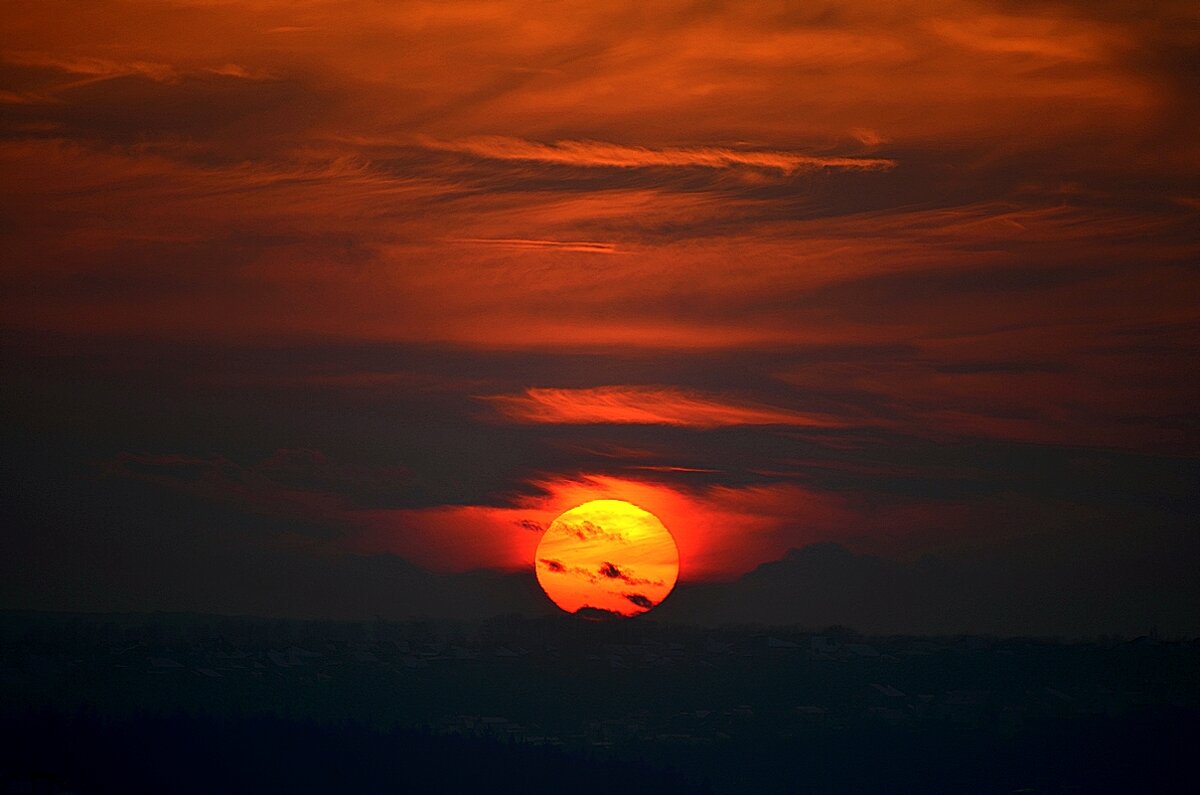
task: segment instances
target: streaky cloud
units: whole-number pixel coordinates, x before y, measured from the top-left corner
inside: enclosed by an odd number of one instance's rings
[[[845,424],[831,417],[749,402],[739,402],[688,390],[662,386],[603,386],[577,389],[528,388],[521,394],[488,396],[481,398],[491,404],[503,418],[519,423],[562,424],[618,424],[665,425],[708,429],[725,426],[752,425],[773,425],[807,427],[839,427]]]
[[[569,241],[542,239],[508,238],[460,238],[452,241],[459,243],[517,249],[550,250],[587,253],[610,254],[618,253],[617,244],[609,242],[589,241]]]
[[[563,140],[547,143],[503,136],[487,136],[448,140],[421,137],[420,143],[428,149],[454,152],[494,160],[531,162],[587,168],[708,168],[712,169],[753,168],[777,171],[787,175],[802,171],[831,170],[882,171],[893,168],[897,163],[891,159],[817,156],[779,150],[759,150],[706,146],[651,148],[592,140]]]

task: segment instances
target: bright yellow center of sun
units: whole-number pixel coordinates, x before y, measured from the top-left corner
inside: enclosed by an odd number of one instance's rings
[[[673,538],[657,516],[630,503],[618,500],[594,500],[570,509],[556,518],[543,535],[536,552],[536,574],[540,585],[555,604],[565,611],[591,617],[615,615],[628,617],[646,612],[665,599],[678,579],[679,553]]]

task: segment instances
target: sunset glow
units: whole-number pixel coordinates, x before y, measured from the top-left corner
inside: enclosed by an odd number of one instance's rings
[[[312,614],[335,609],[332,594],[432,615],[461,609],[455,599],[368,594],[360,567],[401,566],[408,594],[426,594],[425,577],[532,579],[537,543],[557,515],[593,500],[623,500],[653,513],[670,529],[684,563],[680,590],[731,582],[822,543],[900,563],[935,556],[1027,561],[1027,582],[1077,584],[1079,605],[1116,595],[1078,572],[1117,569],[1136,545],[1157,561],[1119,605],[1145,604],[1190,551],[1200,394],[1193,372],[1200,344],[1200,177],[1197,3],[1005,0],[659,1],[428,0],[9,0],[0,5],[0,298],[9,456],[27,523],[4,583],[62,608],[73,592],[103,594],[117,607],[154,593],[183,610],[209,592],[277,614],[296,608],[288,583],[330,580],[305,592]],[[167,516],[191,518],[167,541]],[[45,572],[18,565],[28,557],[52,561]],[[998,592],[978,604],[1009,604]]]
[[[1199,712],[1200,590],[1200,1],[1164,0],[0,0],[0,502],[0,728],[0,791],[179,791],[234,792],[254,786],[303,795],[337,791],[663,793],[1170,791],[1191,778]],[[94,779],[116,758],[139,770],[130,783]],[[263,762],[256,775],[232,776],[252,756]]]

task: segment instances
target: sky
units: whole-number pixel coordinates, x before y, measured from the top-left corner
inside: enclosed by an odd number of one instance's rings
[[[660,610],[690,620],[853,622],[882,630],[1200,634],[1198,354],[1200,350],[1200,13],[1193,2],[856,0],[852,2],[324,2],[320,0],[7,0],[0,9],[0,322],[3,356],[2,461],[8,529],[0,541],[0,607],[66,610],[175,610],[305,616],[479,615],[554,610],[531,579],[540,534],[559,513],[590,499],[624,499],[655,513],[676,537],[681,563],[678,590]]]

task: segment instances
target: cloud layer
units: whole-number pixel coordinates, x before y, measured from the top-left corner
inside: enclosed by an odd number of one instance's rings
[[[1044,531],[1075,546],[1047,547],[1048,573],[1067,587],[1086,578],[1073,553],[1107,543],[1132,554],[1195,511],[1200,283],[1197,14],[1194,3],[859,0],[834,4],[702,2],[345,2],[38,1],[0,7],[0,312],[3,316],[5,470],[23,519],[11,549],[5,605],[37,604],[42,581],[67,594],[83,568],[185,572],[189,558],[219,567],[281,555],[301,570],[382,553],[442,572],[531,567],[537,532],[571,505],[600,496],[641,498],[679,536],[684,582],[732,579],[816,541],[895,561]],[[147,603],[172,577],[131,594],[97,574],[76,602]],[[1134,604],[1153,605],[1142,577],[1114,587]]]

